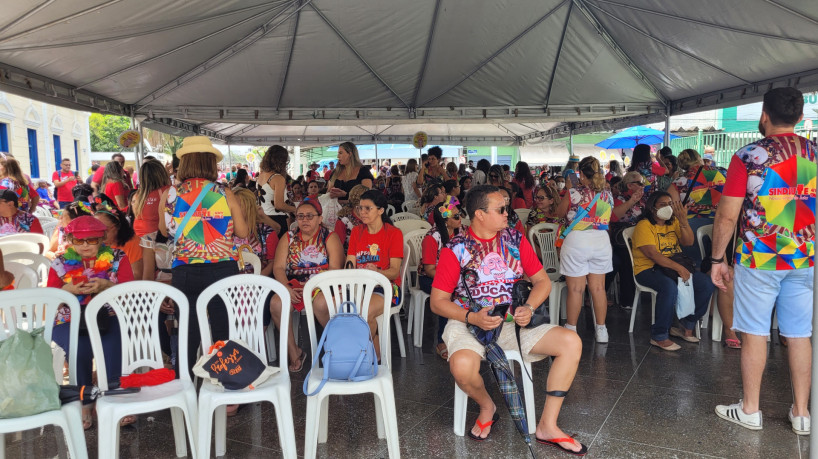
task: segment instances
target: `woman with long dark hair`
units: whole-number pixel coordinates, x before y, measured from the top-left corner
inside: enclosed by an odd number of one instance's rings
[[[418,164],[416,158],[412,158],[408,160],[402,180],[403,189],[405,200],[409,201],[414,200],[420,200],[422,193],[417,183],[418,171]]]
[[[535,186],[535,181],[528,164],[525,162],[521,161],[516,164],[514,182],[520,187],[525,203],[525,208],[531,208],[533,205],[533,193]]]
[[[288,214],[295,212],[295,207],[287,203],[287,173],[286,168],[289,161],[287,149],[279,145],[273,145],[267,150],[262,158],[257,183],[263,184],[259,190],[259,200],[264,214],[271,218],[280,227],[277,234],[280,240],[289,227]]]
[[[420,202],[422,213],[422,218],[432,223],[432,212],[434,207],[442,202],[446,196],[445,190],[442,185],[437,185],[433,184],[426,187]]]
[[[126,212],[129,205],[128,202],[128,196],[130,189],[124,179],[124,170],[118,161],[111,161],[105,165],[102,180],[102,185],[103,193],[114,201],[119,210]]]
[[[461,231],[461,221],[460,202],[456,197],[448,196],[445,201],[435,207],[433,212],[435,225],[431,227],[422,240],[421,260],[418,267],[419,285],[423,292],[430,294],[433,280],[436,274],[436,267],[441,249],[445,246],[452,237]],[[445,316],[438,316],[438,329],[436,335],[435,349],[438,356],[448,361],[448,352],[442,337],[444,329],[448,320]]]
[[[351,232],[347,254],[346,262],[351,263],[354,268],[371,270],[382,274],[392,282],[393,298],[391,305],[384,305],[383,292],[376,288],[369,305],[367,321],[370,327],[371,335],[375,337],[374,343],[376,352],[380,359],[380,354],[377,336],[377,317],[383,314],[384,308],[397,305],[400,301],[400,269],[403,256],[403,234],[398,228],[394,227],[386,213],[387,199],[383,194],[376,190],[370,190],[362,194],[360,202],[356,209],[363,224],[358,226]]]
[[[14,191],[18,198],[18,209],[24,212],[33,212],[36,208],[40,198],[38,194],[33,186],[22,172],[19,164],[15,158],[8,156],[0,161],[0,189],[6,188]]]
[[[474,180],[473,185],[482,185],[487,183],[489,170],[490,170],[491,164],[486,158],[481,159],[477,162],[476,169],[474,175]]]

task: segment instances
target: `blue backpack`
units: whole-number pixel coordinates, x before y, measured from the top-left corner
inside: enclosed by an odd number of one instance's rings
[[[323,387],[328,380],[343,381],[362,381],[374,378],[378,372],[378,363],[368,323],[357,313],[356,305],[350,301],[340,304],[339,312],[330,319],[322,335],[314,356],[312,366],[303,384],[303,391],[305,395],[310,396],[317,394]],[[322,362],[324,372],[322,380],[316,389],[311,394],[307,388],[311,372],[317,367],[318,357],[324,351]]]

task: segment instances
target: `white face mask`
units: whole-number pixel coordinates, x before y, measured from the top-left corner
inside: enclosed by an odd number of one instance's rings
[[[563,182],[559,182],[561,183],[557,183],[557,186],[558,190],[561,190],[565,188],[565,183]]]
[[[656,215],[659,219],[664,220],[669,220],[673,215],[673,211],[672,207],[668,206],[666,206],[656,211]]]

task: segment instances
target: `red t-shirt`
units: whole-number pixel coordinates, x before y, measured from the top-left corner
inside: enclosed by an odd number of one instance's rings
[[[431,235],[425,235],[422,241],[421,260],[421,264],[426,265],[436,265],[438,257],[440,250],[438,245],[438,241]]]
[[[441,250],[438,261],[435,276],[432,287],[448,293],[454,292],[455,288],[461,277],[461,265],[451,248],[445,247]],[[519,253],[521,265],[524,273],[529,277],[534,275],[543,269],[542,265],[528,240],[523,237],[520,241]],[[478,238],[469,227],[468,234],[480,244],[480,250],[485,260],[491,252],[502,257],[501,251],[501,245],[496,242],[497,236],[486,240]],[[500,264],[496,263],[488,268],[495,270]],[[513,277],[513,273],[505,274],[505,278]]]
[[[123,211],[127,209],[128,205],[128,191],[124,184],[120,182],[109,182],[105,185],[104,194],[116,202],[116,196],[122,196],[125,203],[124,207],[119,209]],[[158,208],[157,210],[157,216],[158,214]],[[158,219],[157,224],[158,226]]]
[[[159,215],[159,202],[161,194],[170,187],[165,187],[159,190],[155,190],[147,196],[140,215],[134,221],[133,228],[139,238],[153,232],[158,231]],[[106,185],[106,190],[109,188]]]
[[[56,191],[56,199],[60,202],[73,202],[72,188],[79,183],[75,178],[74,173],[70,171],[68,172],[61,171],[55,171],[52,175],[52,182],[61,181],[68,179],[75,179],[69,181],[58,187],[55,187]]]
[[[265,243],[266,246],[265,259],[269,261],[274,259],[275,253],[279,239],[277,233],[273,231],[267,237]]]
[[[329,170],[324,173],[324,179],[327,181],[329,181],[331,176],[334,171],[335,170]]]
[[[384,224],[381,230],[375,234],[370,234],[366,225],[360,225],[354,228],[350,236],[348,255],[354,256],[356,261],[356,267],[360,269],[364,268],[370,263],[383,270],[388,269],[392,258],[403,258],[403,234],[399,229],[389,224]],[[392,282],[398,286],[402,285],[399,277]]]
[[[104,172],[104,167],[100,166],[94,173],[92,177],[92,182],[96,183],[99,185],[103,184],[102,183]]]
[[[747,191],[747,183],[748,177],[747,170],[745,165],[738,156],[733,155],[728,169],[727,176],[728,179],[725,183],[722,192],[722,196],[737,197],[745,198]]]
[[[31,234],[32,233],[44,234],[44,231],[38,218],[34,217],[31,223],[30,230]]]
[[[526,204],[525,200],[519,197],[515,197],[512,202],[512,206],[513,210],[520,209],[526,209],[531,208],[531,206]]]

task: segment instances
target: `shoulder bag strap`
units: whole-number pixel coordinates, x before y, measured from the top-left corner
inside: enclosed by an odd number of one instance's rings
[[[187,224],[201,203],[208,192],[213,188],[214,184],[211,182],[203,187],[196,199],[192,204],[181,221],[178,228],[182,231],[182,234],[184,234],[184,230]]]
[[[584,207],[580,206],[576,213],[574,218],[568,226],[564,228],[562,232],[559,236],[557,240],[559,243],[558,247],[562,245],[562,242],[569,233],[573,230],[574,226],[586,216],[589,212],[590,208],[601,198],[602,192],[598,192],[592,201],[590,201],[588,205]],[[568,198],[570,199],[570,195]]]
[[[687,202],[689,199],[691,194],[692,188],[698,178],[704,167],[704,165],[700,166],[691,183],[689,184],[687,192],[685,197],[681,204],[682,204],[683,207]]]

